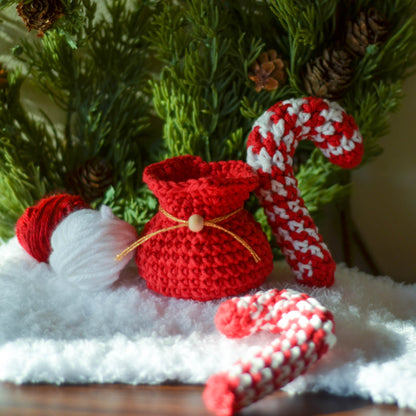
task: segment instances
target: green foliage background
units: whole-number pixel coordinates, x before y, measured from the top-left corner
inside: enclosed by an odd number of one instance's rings
[[[157,202],[141,181],[142,170],[147,164],[169,157],[184,154],[199,155],[208,161],[245,158],[245,141],[254,120],[276,101],[305,96],[304,78],[306,64],[345,37],[345,22],[371,7],[377,8],[389,21],[389,37],[385,43],[368,46],[366,55],[355,62],[355,75],[350,88],[339,103],[356,119],[365,140],[366,162],[380,154],[379,138],[387,133],[390,114],[398,109],[402,94],[402,83],[414,64],[415,50],[414,0],[357,0],[351,3],[340,0],[210,0],[129,0],[95,2],[91,0],[62,0],[66,14],[41,38],[27,35],[13,44],[7,66],[9,87],[0,91],[0,238],[13,236],[15,222],[25,209],[47,193],[64,190],[66,174],[93,157],[100,156],[110,162],[115,170],[115,184],[92,205],[107,204],[121,217],[140,229],[156,210]],[[332,165],[306,141],[298,149],[308,155],[297,175],[301,192],[310,211],[316,214],[325,205],[346,194],[349,184],[344,172]],[[276,90],[256,92],[248,76],[250,66],[261,53],[270,49],[277,50],[287,63],[288,83]],[[36,116],[22,103],[28,81],[46,94],[64,116],[61,127],[49,116],[50,108],[41,108]],[[5,9],[1,30],[8,32],[13,25],[24,25],[15,12],[16,0],[0,0],[0,9]],[[253,198],[251,208],[267,229],[265,219]]]

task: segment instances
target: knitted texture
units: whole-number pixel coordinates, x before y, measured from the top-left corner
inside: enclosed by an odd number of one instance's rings
[[[298,376],[306,372],[336,341],[332,314],[315,299],[305,294],[292,290],[280,290],[272,289],[265,292],[261,291],[251,296],[231,299],[221,304],[216,315],[217,328],[228,337],[239,338],[261,331],[267,330],[281,335],[264,347],[250,352],[226,371],[211,376],[208,380],[203,395],[206,406],[219,416],[228,416],[282,387]]]
[[[149,222],[144,229],[143,236],[178,225],[170,216],[187,222],[192,215],[199,215],[207,222],[237,211],[237,212],[217,224],[225,230],[206,226],[199,232],[192,231],[187,226],[163,232],[153,236],[138,247],[136,254],[136,260],[140,275],[146,280],[148,288],[168,296],[204,301],[238,294],[259,286],[273,269],[273,256],[265,235],[250,213],[242,208],[244,202],[258,185],[258,177],[247,164],[241,161],[229,161],[206,163],[201,158],[193,156],[179,156],[148,166],[144,171],[143,178],[158,199],[161,207],[169,216],[159,212]],[[248,249],[230,233],[234,234],[248,245],[259,257],[260,261],[256,262]]]
[[[16,224],[16,235],[21,246],[33,257],[40,262],[47,262],[51,251],[51,245],[50,241],[52,233],[60,222],[71,213],[77,210],[90,207],[80,196],[64,194],[60,194],[44,198],[38,202],[35,206],[27,208]]]
[[[298,188],[292,165],[296,148],[300,140],[310,139],[331,162],[343,168],[353,168],[360,163],[364,151],[361,136],[353,118],[347,114],[339,105],[320,98],[310,97],[278,102],[257,119],[249,136],[247,146],[247,161],[259,174],[260,184],[257,194],[268,218],[269,223],[286,259],[298,280],[310,286],[331,286],[334,281],[335,264],[305,205]]]

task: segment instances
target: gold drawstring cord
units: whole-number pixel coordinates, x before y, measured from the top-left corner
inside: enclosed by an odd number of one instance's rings
[[[115,260],[119,261],[129,253],[139,246],[158,234],[180,228],[189,226],[189,219],[188,221],[177,218],[170,214],[161,207],[159,207],[159,211],[168,218],[173,221],[179,223],[179,225],[169,227],[161,229],[146,235],[140,238],[116,256]],[[230,235],[239,242],[242,246],[248,250],[254,259],[256,263],[260,261],[260,257],[258,255],[250,245],[243,239],[236,234],[217,224],[231,217],[239,212],[244,208],[241,207],[237,209],[226,215],[209,220],[203,221],[203,226],[205,226],[213,228],[218,229]]]

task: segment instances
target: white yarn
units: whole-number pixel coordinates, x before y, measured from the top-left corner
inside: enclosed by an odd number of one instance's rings
[[[49,264],[59,277],[68,280],[82,289],[89,290],[99,290],[109,286],[117,280],[121,271],[132,257],[134,253],[127,255],[119,261],[114,260],[117,255],[137,239],[137,234],[133,226],[115,217],[110,207],[102,206],[100,210],[85,209],[76,211],[67,216],[57,227],[53,233],[51,239],[52,252],[49,258]]]
[[[261,136],[261,143],[268,139],[271,134],[277,148],[271,156],[264,144],[259,149],[252,145],[247,147],[247,163],[256,171],[260,170],[270,175],[274,166],[281,170],[281,175],[270,178],[270,187],[258,190],[260,196],[261,204],[272,202],[273,212],[270,207],[264,210],[269,220],[276,225],[274,233],[279,243],[287,242],[282,249],[284,256],[292,261],[293,272],[299,281],[313,277],[316,272],[309,255],[304,257],[307,252],[322,259],[329,255],[328,248],[322,241],[315,226],[307,227],[305,219],[301,222],[287,221],[291,218],[298,218],[297,211],[302,211],[302,215],[311,220],[308,210],[304,208],[296,181],[293,176],[292,165],[293,161],[288,155],[294,152],[300,140],[313,140],[319,147],[324,156],[328,158],[347,154],[362,143],[363,139],[358,129],[354,129],[353,137],[348,138],[343,134],[338,145],[334,146],[329,143],[325,147],[321,144],[329,139],[324,135],[332,135],[335,130],[334,123],[342,123],[346,114],[342,107],[337,103],[324,100],[328,107],[320,111],[319,116],[325,121],[320,125],[313,128],[315,132],[311,134],[311,127],[303,125],[312,119],[310,110],[305,110],[303,106],[310,104],[311,97],[285,100],[280,103],[290,116],[296,116],[295,128],[302,128],[300,133],[290,129],[286,131],[287,123],[282,116],[276,123],[276,113],[272,108],[264,112],[254,123],[252,130]],[[293,201],[288,201],[288,186],[295,186],[297,194]],[[287,201],[287,202],[287,207],[279,206],[273,202],[276,196]],[[283,155],[279,150],[283,142],[286,146],[287,152]],[[306,232],[310,238],[303,240],[299,236],[302,231]],[[290,233],[281,223],[290,226]]]
[[[124,284],[112,290],[86,292],[66,283],[45,263],[40,263],[26,253],[14,237],[7,244],[0,244],[0,382],[27,383],[105,383],[152,384],[175,380],[184,383],[204,383],[209,376],[227,368],[254,346],[261,347],[273,341],[278,335],[263,333],[236,340],[226,338],[215,328],[214,317],[221,300],[199,302],[165,297],[148,289],[144,280],[137,275],[137,268],[129,265],[123,271]],[[290,288],[307,293],[315,298],[334,314],[337,343],[312,369],[286,386],[284,390],[293,393],[324,391],[343,396],[357,395],[381,403],[393,403],[416,410],[416,284],[402,285],[386,277],[373,277],[338,264],[335,284],[330,288],[310,288],[293,282],[293,275],[285,262],[275,263],[274,273],[265,282],[264,288]]]

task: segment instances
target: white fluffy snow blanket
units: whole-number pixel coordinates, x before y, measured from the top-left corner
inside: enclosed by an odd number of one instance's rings
[[[125,270],[117,286],[96,292],[85,292],[64,281],[45,264],[38,263],[25,253],[14,238],[0,246],[0,381],[19,383],[29,382],[66,383],[159,383],[172,380],[188,383],[204,383],[211,374],[225,369],[240,357],[250,346],[267,344],[275,335],[262,333],[242,340],[229,340],[218,332],[214,323],[214,316],[220,301],[202,303],[164,297],[148,290],[133,266]],[[334,348],[319,361],[314,368],[285,387],[286,391],[297,393],[320,390],[341,395],[358,395],[382,403],[396,403],[400,406],[416,409],[416,285],[401,285],[386,277],[376,277],[339,265],[336,274],[336,283],[331,289],[312,289],[296,284],[286,264],[278,262],[263,288],[291,288],[307,293],[316,298],[334,314],[338,341]]]

